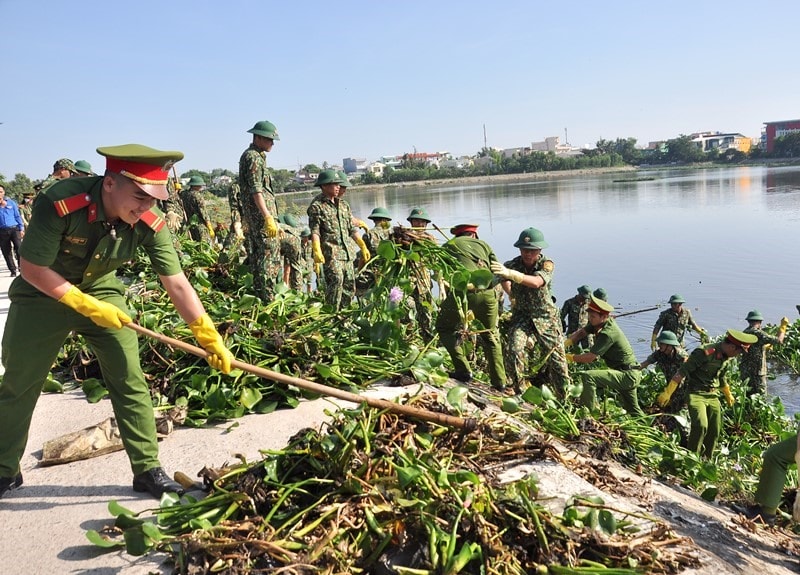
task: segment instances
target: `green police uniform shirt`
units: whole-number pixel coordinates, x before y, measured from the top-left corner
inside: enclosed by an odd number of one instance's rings
[[[718,344],[707,344],[692,351],[688,359],[679,369],[679,373],[686,378],[688,393],[706,393],[728,384],[731,363],[727,357],[718,358],[716,353]]]
[[[491,247],[484,241],[468,236],[458,236],[446,242],[442,247],[454,256],[463,266],[467,270],[471,272],[480,269],[489,269],[492,262],[497,261],[496,257]]]
[[[169,276],[183,272],[168,229],[165,225],[157,232],[142,220],[131,226],[122,221],[112,227],[107,223],[102,200],[102,176],[62,180],[44,191],[36,201],[33,208],[33,225],[29,227],[20,251],[21,257],[36,265],[48,267],[82,290],[88,289],[102,280],[113,276],[116,269],[133,259],[139,245],[145,250],[157,275]],[[55,206],[70,206],[69,199],[81,195],[86,201],[84,206],[71,210],[62,217]],[[15,281],[13,288],[22,289],[30,284]],[[161,211],[152,207],[152,212],[162,218]]]
[[[609,318],[596,332],[590,324],[585,327],[588,334],[595,333],[594,343],[589,351],[595,355],[602,358],[610,369],[619,370],[628,370],[639,365],[637,360],[628,340],[613,318]]]

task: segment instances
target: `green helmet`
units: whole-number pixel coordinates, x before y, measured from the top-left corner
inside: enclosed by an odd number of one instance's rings
[[[763,321],[764,318],[762,314],[757,310],[751,310],[747,315],[746,320],[749,321]]]
[[[670,304],[677,303],[685,303],[686,300],[679,294],[674,294],[670,296],[669,301]]]
[[[279,140],[277,129],[275,125],[268,121],[259,121],[249,130],[246,132],[275,140]]]
[[[76,171],[80,173],[90,175],[94,175],[91,166],[87,161],[83,160],[79,160],[73,163]]]
[[[657,339],[657,343],[661,343],[674,346],[680,346],[680,343],[677,338],[675,334],[671,331],[667,330],[662,330]]]
[[[306,238],[311,236],[311,232],[310,228],[307,226],[302,229],[300,236],[302,238]]]
[[[299,222],[294,215],[289,213],[279,215],[279,221],[294,228],[299,227]]]
[[[603,288],[598,288],[594,290],[593,295],[596,298],[601,300],[606,301],[608,300],[608,296],[607,291]]]
[[[345,187],[345,188],[350,186],[350,183],[345,172],[342,170],[337,170],[336,173],[339,180],[338,184],[339,183],[341,187]]]
[[[418,219],[423,220],[427,222],[431,222],[432,221],[424,207],[413,207],[407,219],[409,222],[413,219]]]
[[[190,178],[189,182],[186,184],[190,187],[197,186],[205,186],[205,182],[203,178],[201,176],[197,175],[192,175]]]
[[[544,237],[541,231],[532,227],[526,229],[521,232],[518,240],[514,243],[514,247],[522,249],[544,249],[550,245],[544,240]]]
[[[381,219],[390,220],[392,219],[391,215],[388,212],[385,207],[375,207],[372,211],[368,217],[368,219],[375,220]]]
[[[587,299],[591,296],[592,291],[589,285],[583,285],[577,288],[578,295],[579,294],[582,296]]]
[[[332,169],[325,169],[319,173],[314,185],[321,187],[321,186],[334,183],[339,184],[340,180],[338,176],[336,171]]]

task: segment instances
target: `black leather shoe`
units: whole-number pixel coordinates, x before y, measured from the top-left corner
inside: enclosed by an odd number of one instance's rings
[[[453,379],[457,380],[463,383],[470,383],[472,380],[472,374],[469,372],[453,371],[448,373],[448,376]]]
[[[16,488],[20,487],[23,483],[23,478],[21,472],[14,477],[6,477],[0,478],[0,499],[4,495],[6,491]]]
[[[10,272],[10,277],[15,277],[17,276],[17,272],[18,271],[14,270]]]
[[[148,492],[158,500],[165,493],[175,493],[182,496],[185,492],[184,488],[178,483],[170,478],[165,472],[162,467],[156,467],[135,476],[133,480],[133,490],[139,492]]]
[[[756,504],[745,506],[737,504],[733,504],[733,509],[750,520],[760,522],[768,526],[774,526],[776,521],[776,513],[766,513],[760,505]]]

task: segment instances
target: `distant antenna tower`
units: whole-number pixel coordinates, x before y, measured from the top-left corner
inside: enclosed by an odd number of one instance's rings
[[[483,126],[484,144],[484,149],[488,149],[487,142],[486,131],[486,127],[484,122]]]

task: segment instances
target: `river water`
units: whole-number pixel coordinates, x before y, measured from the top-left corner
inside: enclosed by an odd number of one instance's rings
[[[522,229],[533,226],[541,230],[551,246],[543,252],[556,263],[553,292],[560,306],[581,284],[605,288],[619,313],[660,305],[659,309],[619,319],[640,361],[648,355],[651,327],[672,293],[681,293],[697,322],[715,337],[729,328],[744,329],[746,312],[758,308],[768,323],[777,323],[784,314],[793,321],[799,316],[794,306],[800,302],[800,241],[800,167],[752,167],[657,170],[590,175],[557,175],[525,181],[491,183],[388,187],[376,190],[350,190],[346,197],[355,215],[364,219],[376,205],[386,207],[396,222],[404,223],[412,206],[424,206],[435,223],[446,233],[453,224],[479,223],[479,236],[491,245],[502,262],[519,254],[513,245]],[[788,375],[780,375],[768,384],[769,392],[780,396],[790,414],[800,410],[800,380]],[[687,335],[689,349],[699,344]]]

